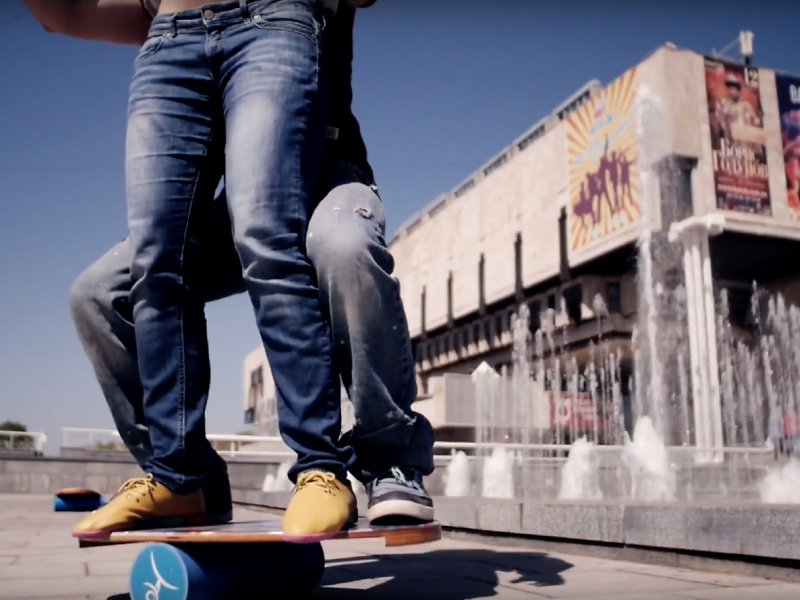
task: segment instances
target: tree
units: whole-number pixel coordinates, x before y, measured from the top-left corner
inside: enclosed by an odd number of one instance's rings
[[[15,436],[4,435],[0,434],[0,448],[11,449],[29,449],[33,448],[34,443],[32,438]],[[6,420],[0,424],[0,432],[27,432],[28,430],[25,424],[16,421]]]

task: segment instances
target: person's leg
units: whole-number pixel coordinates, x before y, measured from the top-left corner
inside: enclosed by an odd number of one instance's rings
[[[433,430],[427,419],[413,411],[411,406],[416,397],[416,384],[410,338],[397,280],[392,274],[394,261],[385,243],[385,225],[382,203],[376,192],[352,165],[340,162],[328,165],[323,169],[320,184],[331,190],[313,211],[307,235],[308,254],[315,268],[324,306],[330,317],[334,347],[334,364],[354,405],[355,424],[344,440],[355,449],[357,460],[356,477],[365,483],[369,496],[368,515],[371,521],[394,519],[433,520],[433,504],[422,483],[422,477],[433,472]]]
[[[205,431],[205,408],[210,380],[204,304],[198,292],[202,274],[198,234],[207,218],[216,185],[221,175],[221,157],[214,139],[216,127],[215,84],[209,72],[206,50],[207,34],[199,9],[194,19],[177,22],[169,17],[156,18],[135,62],[130,92],[126,146],[126,182],[129,230],[132,253],[131,272],[133,283],[130,293],[145,418],[153,451],[146,465],[148,477],[125,486],[114,499],[76,526],[75,534],[85,535],[178,519],[184,523],[203,522],[207,515],[201,489],[209,455]]]
[[[223,40],[224,56],[221,63],[226,134],[226,183],[234,230],[234,241],[245,272],[245,280],[278,393],[279,428],[285,441],[299,456],[288,477],[297,485],[283,520],[284,532],[295,534],[338,531],[356,517],[355,500],[346,477],[353,460],[352,449],[338,445],[341,423],[339,383],[332,365],[330,333],[323,316],[312,266],[303,251],[314,183],[317,175],[327,117],[327,78],[314,0],[260,0],[247,5],[253,23],[229,28]]]
[[[89,360],[108,405],[121,439],[143,470],[153,453],[143,410],[143,393],[139,375],[130,291],[133,283],[130,270],[132,252],[130,241],[126,238],[102,256],[76,278],[71,288],[69,302],[71,315],[80,341]],[[240,263],[233,247],[226,199],[223,192],[215,201],[202,248],[204,277],[202,296],[208,302],[244,292]],[[209,520],[213,522],[228,522],[232,517],[231,491],[225,462],[209,445],[210,465],[204,480],[203,491]]]
[[[148,430],[144,420],[141,384],[139,378],[135,339],[129,295],[131,286],[130,267],[131,248],[127,237],[108,251],[76,278],[70,290],[69,305],[76,332],[93,369],[122,441],[143,470],[152,452]]]

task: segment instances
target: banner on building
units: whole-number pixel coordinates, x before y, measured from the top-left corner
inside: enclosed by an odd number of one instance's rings
[[[766,151],[766,136],[763,125],[763,113],[761,100],[758,69],[706,58],[705,69],[708,110],[711,130],[712,164],[717,208],[721,209],[768,215],[772,214]]]
[[[638,150],[634,113],[636,93],[636,68],[632,68],[607,87],[600,94],[579,108],[568,117],[566,125],[569,189],[569,205],[568,218],[570,246],[572,250],[580,250],[630,227],[640,220],[640,212]]]
[[[776,74],[776,82],[781,129],[781,134],[787,190],[788,207],[794,219],[800,221],[800,77]]]

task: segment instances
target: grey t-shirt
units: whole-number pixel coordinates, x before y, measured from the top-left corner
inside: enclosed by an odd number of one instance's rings
[[[162,0],[140,0],[143,7],[151,16],[155,17],[157,14]],[[339,2],[339,0],[318,0],[322,5],[330,11],[336,13]]]

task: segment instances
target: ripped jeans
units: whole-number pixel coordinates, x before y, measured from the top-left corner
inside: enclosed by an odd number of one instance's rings
[[[415,469],[425,476],[433,471],[433,431],[429,422],[410,408],[417,392],[409,334],[397,280],[392,276],[394,261],[385,244],[385,225],[382,203],[374,187],[366,184],[358,169],[346,162],[324,159],[316,194],[322,199],[312,212],[307,235],[307,253],[316,273],[323,309],[332,327],[334,366],[354,406],[355,426],[338,444],[351,446],[357,456],[353,475],[366,484],[392,466]],[[130,298],[131,243],[126,238],[106,253],[76,279],[70,293],[70,310],[81,342],[93,368],[123,442],[143,469],[153,453],[143,413],[143,394],[139,374]],[[224,192],[214,200],[213,214],[203,251],[204,281],[200,291],[205,303],[245,292],[241,266],[233,245]],[[330,416],[298,415],[281,413],[281,420],[294,419],[288,431],[310,430]],[[312,448],[304,449],[302,436],[293,436],[290,446],[301,449],[292,476],[315,461]],[[338,404],[328,409],[340,411]]]

